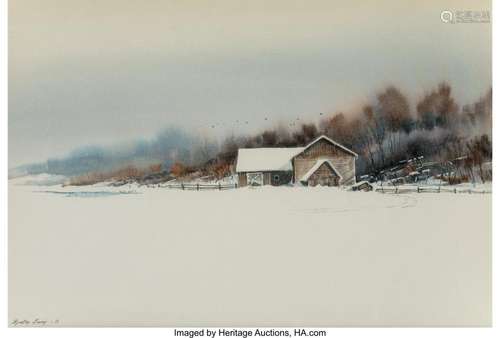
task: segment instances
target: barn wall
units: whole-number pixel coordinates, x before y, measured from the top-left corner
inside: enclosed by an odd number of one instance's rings
[[[277,186],[287,184],[291,182],[292,178],[292,171],[267,171],[263,173],[263,185],[273,185]],[[247,178],[247,172],[239,172],[238,175],[238,186],[243,187],[248,185]],[[276,176],[278,176],[278,180],[273,179]]]
[[[293,161],[294,171],[294,180],[297,182],[313,167],[318,159],[328,159],[343,178],[338,184],[344,185],[355,184],[355,156],[323,139],[321,139],[303,152],[295,157]]]
[[[240,173],[242,172],[238,173],[238,185],[239,187],[243,187],[247,185],[247,180],[246,173]]]
[[[264,172],[263,175],[263,184],[266,185],[271,185],[271,173],[269,172]]]
[[[277,172],[272,172],[272,173],[271,180],[272,178],[271,184],[276,186],[288,184],[292,182],[292,171],[281,171]],[[278,180],[276,180],[275,181],[274,176],[278,175]]]

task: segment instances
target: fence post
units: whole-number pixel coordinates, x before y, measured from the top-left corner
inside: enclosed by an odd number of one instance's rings
[[[237,187],[237,183],[235,183],[235,190]]]
[[[420,193],[420,188],[421,187],[417,186],[417,193]]]
[[[221,185],[219,181],[218,188],[220,191],[221,189]]]
[[[457,191],[456,186],[454,189],[454,192],[456,195]]]
[[[182,182],[181,185],[182,190],[184,190],[184,184]]]
[[[398,187],[396,187],[396,191],[395,189],[396,195],[398,192]]]
[[[197,183],[197,190],[199,190],[199,183]]]

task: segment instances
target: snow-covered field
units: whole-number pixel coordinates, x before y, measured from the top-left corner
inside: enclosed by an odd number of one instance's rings
[[[417,325],[488,325],[491,321],[491,194],[388,194],[344,191],[334,188],[246,188],[221,191],[188,191],[130,186],[110,187],[103,185],[80,187],[45,186],[16,178],[9,182],[9,319],[47,319],[50,325],[119,325],[192,326],[223,325],[239,326],[270,325],[342,326]]]

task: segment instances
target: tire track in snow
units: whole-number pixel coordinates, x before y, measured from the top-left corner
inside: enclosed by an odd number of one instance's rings
[[[381,209],[406,208],[411,208],[415,207],[418,203],[417,198],[413,196],[400,194],[400,195],[395,194],[390,197],[394,198],[396,203],[391,203],[387,205],[362,205],[357,207],[349,208],[322,207],[308,208],[293,208],[288,210],[292,214],[323,214],[334,213],[357,212],[363,212],[376,210]]]

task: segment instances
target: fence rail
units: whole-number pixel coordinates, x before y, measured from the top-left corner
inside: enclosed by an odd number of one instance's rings
[[[491,193],[491,190],[481,189],[480,190],[471,188],[467,189],[456,188],[442,187],[430,187],[426,186],[408,187],[401,187],[397,186],[395,187],[376,187],[375,191],[383,193],[396,193],[394,194],[403,193],[451,193],[482,194]]]
[[[171,189],[190,190],[198,190],[196,191],[205,190],[226,190],[238,188],[236,183],[232,184],[210,184],[188,183],[179,183],[177,184],[167,184],[166,187]]]
[[[482,189],[483,190],[474,189],[452,188],[448,187],[418,186],[409,187],[407,186],[381,186],[373,188],[376,192],[400,194],[403,193],[445,193],[488,194],[492,192],[490,190]],[[168,184],[164,186],[170,189],[189,190],[203,191],[201,190],[226,190],[239,188],[237,183],[227,184],[187,183],[177,183],[175,184]]]

